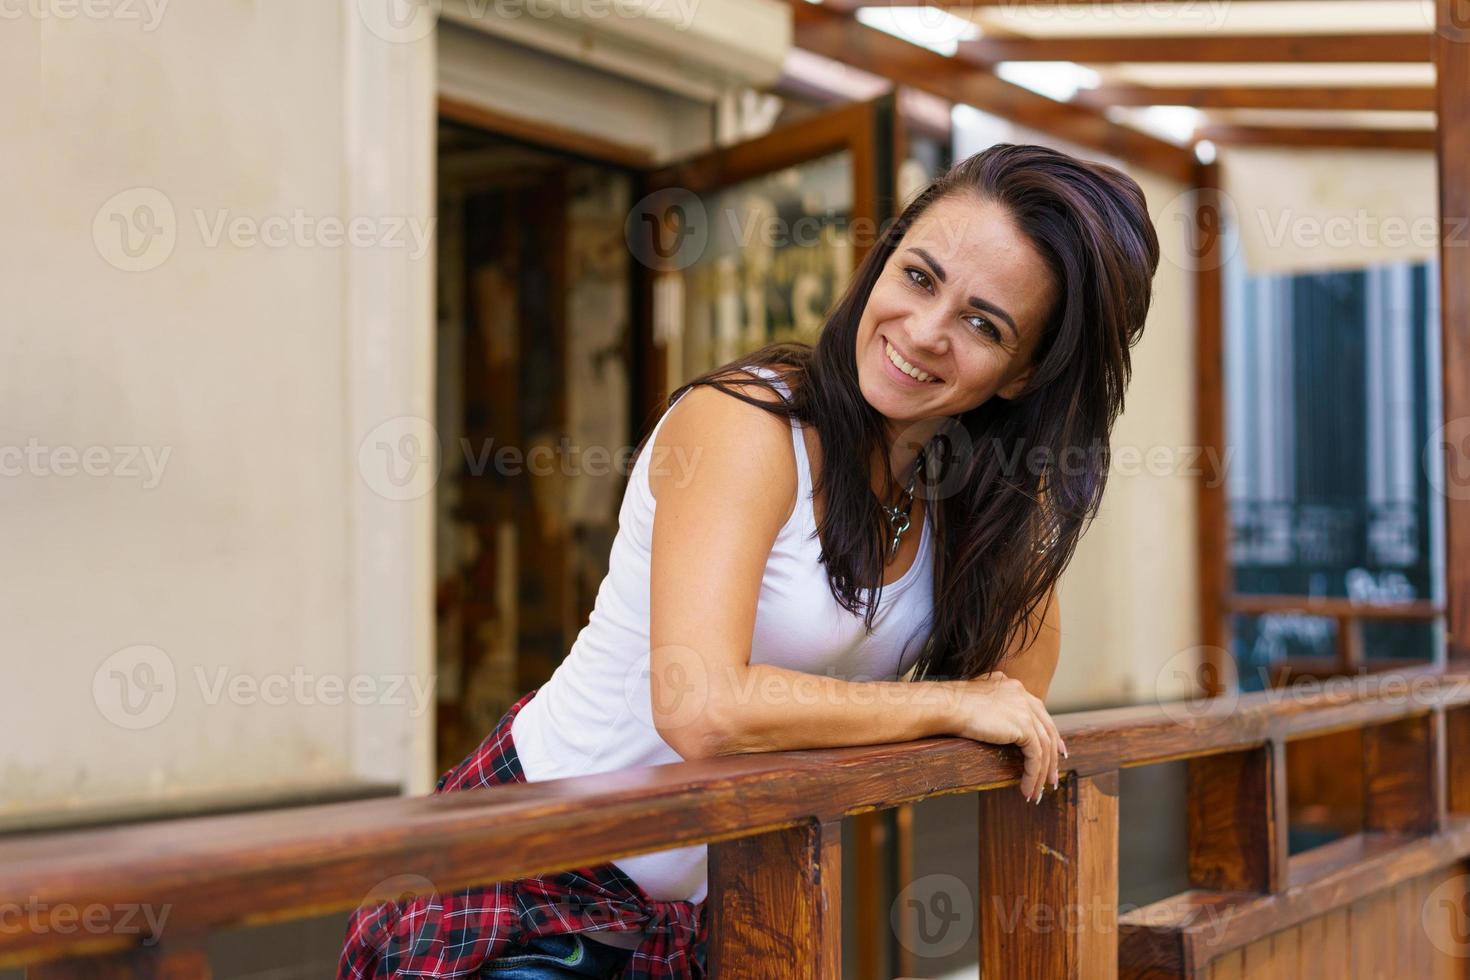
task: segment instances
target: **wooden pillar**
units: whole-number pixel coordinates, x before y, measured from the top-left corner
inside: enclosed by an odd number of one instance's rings
[[[1438,448],[1445,454],[1446,616],[1450,657],[1470,657],[1470,249],[1465,240],[1465,221],[1470,218],[1470,52],[1470,19],[1463,0],[1437,0],[1436,34],[1433,42],[1436,71],[1437,143],[1441,227],[1440,278],[1442,318],[1443,408],[1445,428]]]
[[[841,820],[837,819],[822,823],[810,822],[791,828],[709,844],[709,893],[705,913],[710,915],[708,956],[709,975],[724,980],[763,980],[775,976],[833,980],[841,979]]]
[[[1287,792],[1284,742],[1274,741],[1250,750],[1188,759],[1188,853],[1189,875],[1192,887],[1212,890],[1269,893],[1283,891],[1287,883]]]
[[[1195,361],[1196,441],[1201,450],[1213,451],[1215,459],[1226,459],[1225,449],[1222,267],[1224,260],[1223,239],[1225,214],[1220,195],[1220,175],[1217,163],[1196,165],[1195,224],[1190,252],[1195,262]],[[1230,649],[1229,597],[1233,589],[1228,550],[1228,505],[1223,475],[1206,469],[1197,486],[1197,537],[1199,577],[1199,634],[1206,651],[1206,662],[1201,665],[1206,696],[1219,695],[1234,672],[1221,662],[1219,652]]]
[[[979,899],[981,976],[1021,980],[1116,980],[1118,963],[1118,772],[1114,770],[1093,776],[1066,778],[1057,792],[1047,792],[1040,804],[1027,804],[1013,787],[980,793],[980,830],[982,838]]]

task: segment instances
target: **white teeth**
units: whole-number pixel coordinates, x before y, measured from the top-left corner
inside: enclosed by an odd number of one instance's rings
[[[885,341],[885,349],[887,357],[902,371],[919,381],[926,382],[937,380],[930,375],[914,366],[901,357],[892,345]]]

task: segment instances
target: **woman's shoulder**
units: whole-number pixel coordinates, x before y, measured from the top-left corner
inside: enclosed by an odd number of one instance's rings
[[[680,472],[693,475],[686,483],[698,483],[734,495],[751,489],[794,502],[796,489],[796,465],[790,422],[780,413],[755,406],[711,385],[699,385],[685,392],[667,412],[651,448],[650,490],[656,499],[665,485],[673,485]],[[734,388],[749,398],[769,404],[781,401],[783,396],[765,385],[747,384]],[[727,375],[732,381],[749,376],[737,370]],[[672,461],[675,465],[656,466],[659,461]]]

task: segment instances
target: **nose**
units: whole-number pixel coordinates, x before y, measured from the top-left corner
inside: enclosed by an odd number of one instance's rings
[[[908,318],[906,339],[916,355],[921,353],[936,357],[946,352],[949,341],[948,330],[951,314],[942,308],[942,304],[931,304],[932,307],[917,311]]]

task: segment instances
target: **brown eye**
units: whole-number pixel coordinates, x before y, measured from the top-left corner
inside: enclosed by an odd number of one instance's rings
[[[999,341],[1001,337],[999,329],[992,323],[983,317],[976,315],[967,315],[965,318],[966,322],[970,323],[976,330],[983,333],[995,341]]]
[[[904,271],[911,282],[926,290],[930,290],[930,280],[927,274],[918,268],[912,267],[906,267]]]

